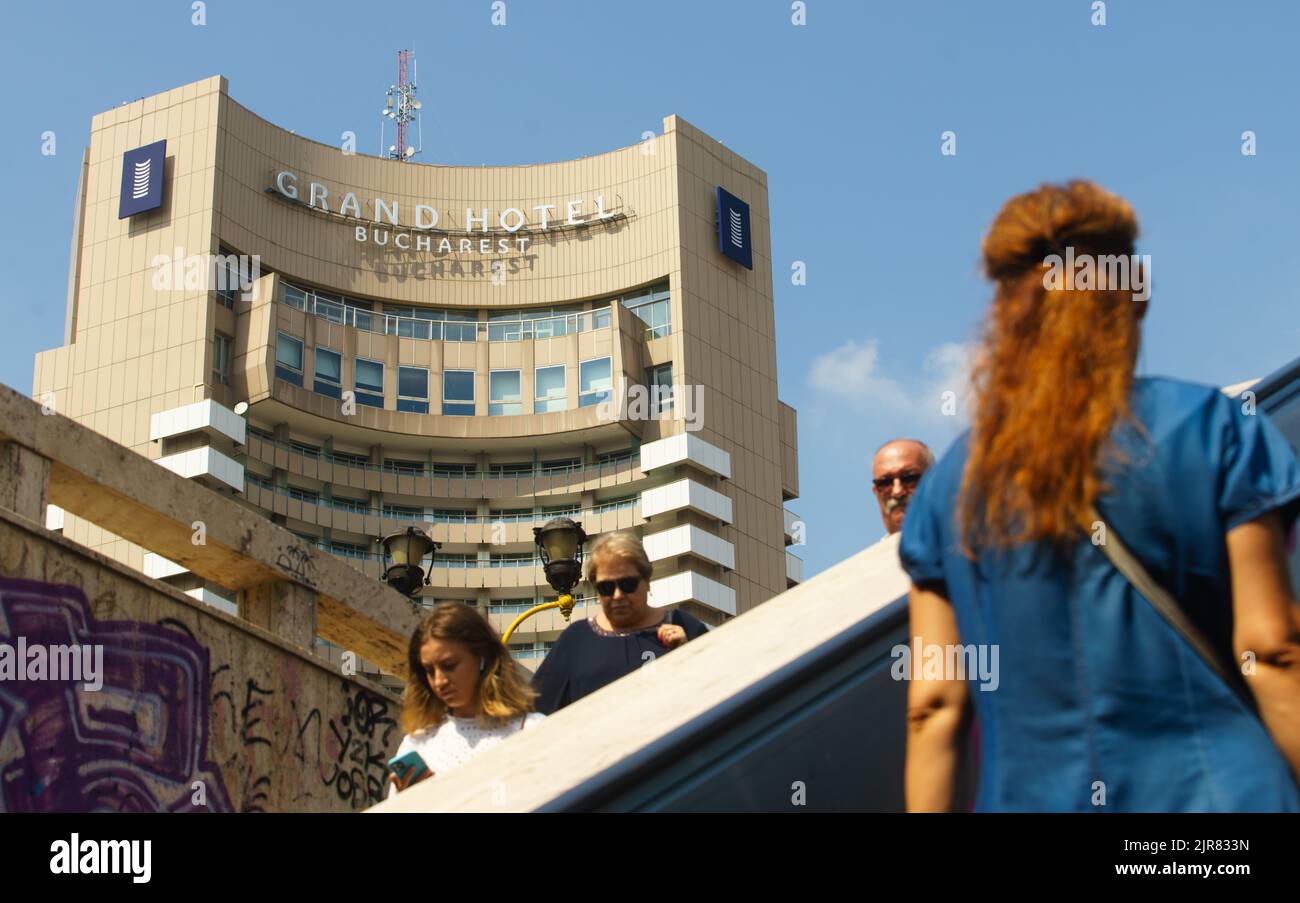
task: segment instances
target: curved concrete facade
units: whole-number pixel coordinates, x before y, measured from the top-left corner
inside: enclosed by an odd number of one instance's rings
[[[789,585],[791,517],[782,504],[798,493],[795,412],[778,401],[766,175],[683,120],[669,115],[662,134],[636,145],[575,160],[526,166],[464,167],[403,163],[355,154],[294,135],[239,106],[218,76],[96,115],[83,168],[74,230],[65,345],[37,355],[34,397],[137,451],[243,501],[378,576],[378,536],[418,522],[444,544],[426,596],[479,603],[503,627],[521,606],[550,593],[532,556],[531,526],[570,512],[592,533],[631,528],[642,534],[656,565],[653,602],[683,605],[714,625],[765,600]],[[161,206],[121,218],[124,154],[166,140]],[[184,587],[188,577],[144,550],[69,517],[61,525],[71,537]],[[520,638],[524,660],[535,663],[564,623],[542,617]],[[716,221],[724,194],[727,237],[753,259],[751,268],[722,253]],[[242,285],[212,277],[242,258]],[[654,386],[673,386],[671,399],[654,396]]]

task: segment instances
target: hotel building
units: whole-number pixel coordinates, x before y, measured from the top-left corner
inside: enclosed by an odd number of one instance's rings
[[[502,630],[525,608],[552,595],[535,554],[532,528],[561,513],[580,521],[589,536],[627,527],[642,535],[655,567],[651,603],[680,606],[714,626],[759,604],[800,580],[799,561],[785,549],[803,528],[783,504],[798,495],[796,411],[778,400],[767,182],[765,173],[675,115],[664,119],[663,133],[629,147],[563,162],[499,167],[425,165],[368,156],[303,138],[262,119],[229,97],[225,78],[213,77],[95,115],[77,192],[64,344],[36,355],[33,397],[170,469],[230,495],[377,578],[384,573],[380,537],[415,523],[441,543],[423,597],[476,604]],[[49,527],[234,613],[239,600],[145,549],[52,508]],[[523,662],[534,667],[566,622],[550,610],[529,620],[511,643]]]

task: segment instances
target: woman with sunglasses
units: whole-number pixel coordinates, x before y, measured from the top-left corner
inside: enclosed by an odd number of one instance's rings
[[[595,587],[600,607],[594,617],[575,622],[564,631],[534,676],[533,685],[538,691],[537,710],[547,715],[634,671],[668,651],[703,634],[708,628],[699,620],[683,611],[650,607],[648,597],[652,567],[640,539],[630,532],[621,531],[602,535],[593,545],[586,562],[586,579]]]

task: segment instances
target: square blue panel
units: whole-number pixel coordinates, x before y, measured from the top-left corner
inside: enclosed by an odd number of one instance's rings
[[[719,247],[724,255],[749,269],[753,270],[750,216],[750,206],[718,185],[717,190]]]
[[[165,139],[124,152],[119,209],[119,219],[156,209],[162,205],[166,143]]]

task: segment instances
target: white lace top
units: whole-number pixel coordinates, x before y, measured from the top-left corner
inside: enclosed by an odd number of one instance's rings
[[[545,719],[541,713],[530,713],[524,718],[515,718],[506,723],[493,727],[485,727],[475,718],[448,717],[443,723],[435,728],[405,735],[395,755],[399,757],[411,751],[417,751],[433,773],[434,777],[450,772],[480,753],[495,746],[508,737],[522,730],[532,728]],[[390,783],[389,798],[396,794],[396,788]]]

